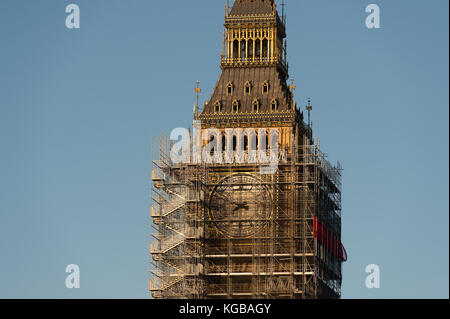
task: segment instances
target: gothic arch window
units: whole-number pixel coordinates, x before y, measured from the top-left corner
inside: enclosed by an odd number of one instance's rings
[[[262,42],[262,56],[265,62],[266,60],[267,62],[267,59],[269,54],[268,53],[269,48],[268,45],[268,41],[269,40],[265,39]]]
[[[248,41],[248,59],[253,60],[253,56],[254,46],[253,41],[252,39]],[[253,36],[252,32],[251,34],[250,32],[250,38],[254,37]]]
[[[226,89],[227,91],[227,95],[232,95],[234,90],[234,86],[232,82],[229,82],[227,85]]]
[[[239,102],[236,100],[234,100],[232,104],[232,112],[234,113],[238,113],[239,111]]]
[[[255,57],[258,59],[260,59],[261,55],[261,43],[260,39],[257,39],[255,42]]]
[[[271,104],[271,108],[272,112],[274,112],[278,111],[278,101],[276,99],[272,99]]]
[[[215,113],[221,113],[222,111],[222,105],[220,101],[216,101],[214,105],[214,109]]]
[[[225,135],[222,134],[222,151],[225,152],[226,150],[226,139]]]
[[[233,48],[233,52],[232,50],[233,55],[233,59],[237,60],[239,57],[239,42],[238,40],[234,40],[232,44]]]
[[[253,112],[257,113],[258,111],[259,113],[260,108],[260,104],[258,100],[256,99],[255,99],[252,104],[252,108]]]
[[[237,137],[234,135],[233,134],[232,141],[232,147],[233,151],[236,151],[237,149],[237,143],[238,145]]]
[[[246,95],[250,95],[251,93],[251,83],[248,81],[247,81],[244,86],[244,94]]]
[[[246,55],[246,41],[244,40],[242,40],[240,46],[241,49],[240,56],[241,61],[245,61]]]
[[[269,93],[269,89],[270,87],[268,81],[266,81],[263,83],[262,90],[263,94],[267,94]]]
[[[218,148],[217,141],[216,139],[215,141],[215,136],[210,136],[209,143],[213,146],[210,151],[210,156],[214,156],[215,152],[217,152],[217,146]]]

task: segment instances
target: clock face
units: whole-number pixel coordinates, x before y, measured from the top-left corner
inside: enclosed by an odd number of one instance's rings
[[[254,177],[242,174],[243,175],[234,175],[227,178],[220,183],[214,190],[211,195],[210,204],[210,216],[212,220],[221,232],[233,237],[248,237],[254,234],[266,225],[270,216],[272,209],[271,196],[267,187]]]

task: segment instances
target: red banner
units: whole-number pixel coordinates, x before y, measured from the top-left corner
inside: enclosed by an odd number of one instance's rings
[[[346,262],[348,257],[346,250],[341,242],[336,236],[333,231],[330,230],[324,225],[319,221],[317,217],[314,217],[313,232],[314,237],[320,242],[337,258],[342,262]]]

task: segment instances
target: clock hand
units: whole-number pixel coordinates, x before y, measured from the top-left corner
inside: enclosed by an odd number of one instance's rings
[[[237,211],[241,209],[244,209],[248,211],[249,209],[249,204],[248,206],[247,202],[243,202],[245,203],[234,204],[237,206],[233,211],[233,212]]]

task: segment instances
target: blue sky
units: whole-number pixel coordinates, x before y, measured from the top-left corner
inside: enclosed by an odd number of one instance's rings
[[[191,122],[195,80],[200,80],[203,89],[202,102],[208,97],[218,79],[225,1],[64,0],[1,0],[0,8],[0,298],[147,298],[149,225],[151,137],[178,127],[187,127]],[[288,56],[291,74],[297,85],[296,100],[302,107],[311,96],[313,105],[314,134],[320,138],[323,151],[334,161],[339,160],[345,168],[343,180],[343,240],[350,258],[344,266],[343,298],[448,298],[449,268],[449,192],[448,10],[448,0],[357,0],[287,0]],[[81,30],[70,30],[65,27],[65,6],[71,3],[79,4],[81,11]],[[372,2],[381,7],[381,29],[371,31],[365,27],[365,7]],[[65,266],[78,263],[81,270],[81,289],[68,290],[65,286]],[[365,287],[365,267],[377,263],[381,269],[381,289],[370,290]]]

